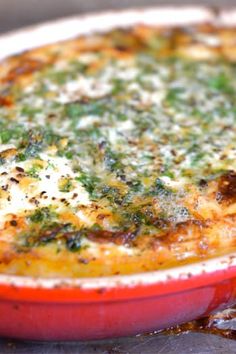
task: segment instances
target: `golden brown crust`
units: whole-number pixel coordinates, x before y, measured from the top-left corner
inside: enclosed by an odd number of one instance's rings
[[[73,238],[75,231],[63,231],[62,237],[60,234],[66,223],[70,223],[75,229],[84,225],[80,218],[67,211],[60,215],[61,226],[41,231],[39,225],[34,229],[35,233],[40,232],[38,239],[40,246],[27,251],[16,249],[14,239],[19,233],[27,232],[27,216],[15,215],[10,216],[0,231],[0,272],[46,276],[80,276],[140,272],[180,264],[226,252],[234,248],[236,244],[234,228],[236,220],[236,171],[229,171],[209,181],[202,179],[198,186],[191,184],[187,185],[188,195],[181,196],[176,203],[188,209],[192,219],[179,222],[161,216],[161,200],[149,196],[144,200],[137,196],[132,203],[139,206],[139,210],[148,218],[148,222],[161,231],[152,237],[138,233],[141,229],[134,223],[132,227],[122,231],[100,230],[86,230],[85,234],[88,240],[96,243],[99,255],[93,257],[86,248],[80,255],[61,250],[57,253],[55,244],[45,248],[40,244],[56,239],[54,235],[63,242]],[[87,73],[92,75],[105,67],[110,60],[131,60],[135,53],[147,50],[147,44],[156,51],[155,55],[159,58],[177,57],[199,61],[213,61],[212,65],[219,60],[234,62],[236,58],[235,28],[217,28],[205,23],[205,25],[180,28],[157,28],[139,25],[127,30],[115,30],[103,35],[86,36],[32,50],[5,60],[0,64],[0,82],[3,87],[0,94],[0,106],[13,112],[17,98],[9,90],[14,86],[23,91],[34,81],[36,75],[49,67],[72,59],[82,54],[102,52],[102,56],[88,65]],[[98,203],[80,207],[91,217],[95,224],[100,226],[109,221],[118,222],[119,218],[109,207],[103,199]],[[24,190],[35,183],[34,177],[28,176],[18,169],[16,177],[11,177],[10,183],[17,183]],[[121,177],[119,181],[111,178],[108,186],[118,190],[123,197],[129,189]],[[11,161],[18,154],[15,148],[9,147],[0,152],[0,159]],[[136,250],[134,254],[116,252],[116,246],[122,246]],[[154,35],[160,34],[162,40],[158,43],[151,43]],[[0,197],[5,197],[8,192],[6,187],[1,188]],[[83,96],[79,102],[84,105],[89,100]],[[96,154],[103,157],[103,145]],[[59,143],[63,146],[67,144],[66,138]],[[158,156],[152,163],[159,166]],[[178,156],[175,161],[177,165],[182,159]],[[29,200],[38,207],[37,200]],[[51,151],[58,148],[51,144]],[[141,110],[146,104],[137,107]],[[39,143],[34,136],[34,142]],[[51,118],[53,126],[53,114]]]

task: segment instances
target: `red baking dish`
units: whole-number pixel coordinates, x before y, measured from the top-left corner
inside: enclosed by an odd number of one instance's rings
[[[0,275],[0,336],[36,340],[85,340],[130,335],[156,330],[198,318],[236,303],[236,254],[229,254],[222,257],[170,269],[125,276],[117,276],[96,278],[70,279],[39,279],[27,277]],[[158,8],[105,13],[71,18],[37,26],[5,35],[0,38],[0,54],[1,58],[33,47],[87,33],[140,23],[167,25],[177,25],[189,23],[201,23],[217,21],[217,23],[232,24],[236,21],[236,12],[222,12],[216,16],[211,10],[204,8],[182,7],[176,8]]]
[[[136,275],[74,280],[68,279],[58,280],[52,279],[48,280],[1,276],[0,281],[0,336],[42,340],[81,340],[129,335],[156,330],[194,319],[224,308],[236,302],[236,255],[230,255],[225,257],[169,270],[145,273]]]

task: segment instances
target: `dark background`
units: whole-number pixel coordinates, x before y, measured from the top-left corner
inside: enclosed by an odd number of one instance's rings
[[[53,354],[76,354],[74,353],[87,354],[93,353],[102,354],[204,354],[232,354],[236,353],[236,341],[218,337],[213,335],[194,333],[191,333],[178,336],[167,336],[161,335],[143,336],[85,343],[80,342],[64,343],[26,342],[4,339],[0,339],[0,354],[44,354],[48,353]],[[195,1],[174,0],[170,1],[161,0],[157,1],[153,0],[0,0],[0,32],[5,32],[13,29],[56,18],[88,12],[100,11],[111,9],[157,5],[166,5],[191,4],[202,5],[206,4],[216,7],[225,7],[236,6],[236,0],[209,0],[205,1],[201,0]],[[236,328],[236,323],[232,325]]]
[[[86,12],[99,11],[110,9],[158,5],[167,5],[172,4],[176,5],[181,4],[195,4],[200,5],[208,4],[211,6],[229,6],[236,5],[236,0],[200,0],[196,1],[176,0],[169,1],[161,0],[0,0],[0,31],[8,31],[21,26],[24,26],[43,21],[60,17],[72,15]]]

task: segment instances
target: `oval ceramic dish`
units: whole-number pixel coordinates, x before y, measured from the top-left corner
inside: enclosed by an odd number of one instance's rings
[[[226,256],[175,268],[133,275],[83,279],[38,279],[27,277],[0,275],[0,336],[39,340],[82,340],[131,335],[160,329],[197,318],[226,307],[236,302],[236,254],[230,254]],[[78,35],[107,30],[117,26],[124,27],[139,23],[166,25],[183,25],[189,23],[213,23],[228,25],[234,25],[236,21],[236,11],[222,12],[216,15],[211,10],[204,8],[183,7],[178,9],[172,8],[158,8],[105,13],[101,14],[69,18],[7,34],[0,37],[0,57],[2,58],[27,49],[56,41],[63,40]]]

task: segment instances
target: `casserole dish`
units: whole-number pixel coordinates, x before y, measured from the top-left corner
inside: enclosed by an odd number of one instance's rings
[[[82,340],[104,338],[136,334],[156,330],[195,319],[234,304],[236,300],[236,256],[234,252],[229,254],[203,261],[163,270],[145,272],[132,275],[121,275],[90,278],[49,278],[9,275],[0,274],[0,336],[40,340]],[[1,58],[35,47],[53,42],[67,39],[77,35],[81,35],[110,30],[117,27],[126,27],[141,23],[150,25],[175,26],[194,24],[234,25],[236,14],[232,11],[228,13],[224,12],[217,14],[206,8],[182,7],[184,8],[158,8],[139,10],[130,10],[113,13],[76,17],[37,26],[17,32],[4,35],[0,38]]]

